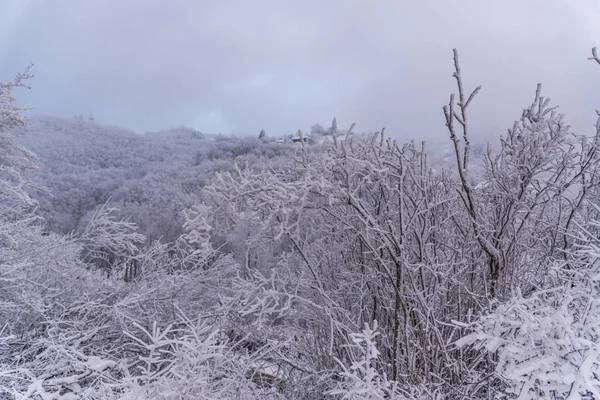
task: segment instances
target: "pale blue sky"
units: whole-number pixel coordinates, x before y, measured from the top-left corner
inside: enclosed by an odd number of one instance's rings
[[[594,121],[594,109],[600,107],[600,68],[587,61],[592,45],[600,46],[600,1],[596,0],[413,1],[387,0],[304,1],[258,0],[248,1],[108,0],[3,0],[0,6],[0,78],[6,79],[30,62],[36,62],[33,90],[20,96],[40,113],[71,117],[75,114],[93,112],[99,122],[124,126],[140,132],[184,124],[206,132],[258,133],[262,127],[271,135],[287,134],[318,121],[327,126],[335,115],[341,128],[356,120],[359,130],[375,130],[385,125],[396,138],[445,136],[441,108],[453,88],[451,47],[459,47],[465,81],[470,88],[482,83],[483,89],[471,111],[474,130],[480,134],[503,133],[531,100],[538,82],[544,82],[546,92],[567,116],[568,122],[580,131],[589,130]]]

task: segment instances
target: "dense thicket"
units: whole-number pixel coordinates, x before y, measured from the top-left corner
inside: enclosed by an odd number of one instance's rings
[[[600,116],[591,134],[573,133],[538,85],[532,100],[496,146],[473,152],[467,112],[479,89],[467,93],[456,51],[453,71],[458,91],[443,109],[449,135],[453,166],[430,153],[424,144],[401,144],[381,132],[365,135],[330,130],[314,126],[312,134],[332,138],[287,144],[266,137],[247,139],[206,135],[184,128],[141,135],[88,122],[39,117],[24,131],[23,107],[16,105],[12,90],[26,86],[29,71],[0,86],[0,398],[14,399],[342,399],[576,399],[600,399],[599,299],[598,174]],[[34,172],[34,155],[21,145],[35,148],[40,168]],[[594,49],[591,60],[600,63]]]

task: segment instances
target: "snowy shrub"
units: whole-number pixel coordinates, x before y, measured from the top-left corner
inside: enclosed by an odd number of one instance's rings
[[[118,355],[95,355],[88,342],[92,335],[101,335],[102,328],[88,331],[87,336],[75,335],[56,337],[50,336],[45,346],[28,367],[3,372],[4,376],[9,374],[14,382],[13,387],[4,386],[5,393],[12,392],[16,399],[71,399],[125,400],[142,399],[153,400],[240,399],[277,399],[281,397],[275,387],[258,387],[252,380],[254,360],[245,355],[234,353],[220,334],[200,319],[193,322],[183,316],[178,322],[161,328],[156,322],[149,331],[137,322],[133,323],[134,332],[123,332],[127,338],[123,345],[124,354],[138,354],[134,357],[125,358]]]
[[[377,369],[377,364],[379,353],[376,346],[375,339],[378,334],[377,329],[377,322],[375,321],[372,329],[367,323],[361,332],[351,334],[351,339],[353,344],[354,350],[358,352],[359,358],[348,367],[338,360],[343,372],[341,374],[343,381],[340,385],[341,387],[331,392],[331,394],[338,394],[342,395],[342,399],[355,400],[360,400],[407,399],[401,394],[396,382],[389,381],[386,376],[379,373]]]
[[[583,235],[571,262],[562,264],[554,268],[555,284],[547,289],[537,291],[525,298],[519,291],[509,301],[497,305],[495,309],[474,324],[473,332],[457,341],[456,346],[461,347],[469,345],[486,350],[494,355],[496,375],[503,389],[497,394],[497,398],[542,399],[577,399],[581,398],[600,399],[600,346],[598,342],[600,335],[600,250],[598,239],[591,236],[582,227]],[[593,227],[598,227],[598,223],[592,222]]]
[[[150,332],[136,323],[137,333],[126,333],[142,354],[132,364],[121,382],[123,394],[119,399],[154,399],[158,400],[177,399],[230,399],[243,398],[248,399],[277,397],[276,393],[269,394],[252,383],[248,376],[251,372],[251,360],[235,354],[225,345],[223,337],[213,328],[200,321],[193,322],[181,316],[181,323],[160,329],[155,323]]]
[[[413,387],[401,387],[399,383],[388,379],[385,373],[380,372],[380,353],[377,347],[376,338],[379,334],[377,321],[374,321],[372,327],[366,324],[361,332],[351,334],[351,348],[356,357],[355,361],[348,366],[336,359],[342,370],[339,374],[341,379],[337,389],[330,391],[331,395],[341,396],[341,400],[405,400],[411,399],[418,400],[441,398],[430,391]]]

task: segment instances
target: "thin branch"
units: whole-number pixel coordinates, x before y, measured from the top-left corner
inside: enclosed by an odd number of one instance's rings
[[[600,57],[598,56],[597,49],[598,48],[594,47],[592,49],[592,57],[589,57],[588,60],[596,61],[599,65],[600,63]]]

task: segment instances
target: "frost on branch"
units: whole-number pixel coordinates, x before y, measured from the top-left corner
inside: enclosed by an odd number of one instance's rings
[[[183,226],[185,233],[184,238],[187,242],[195,247],[197,253],[210,254],[213,250],[210,244],[210,235],[212,228],[207,221],[210,210],[206,205],[197,204],[183,212],[186,221]]]
[[[495,155],[490,146],[484,157],[485,167],[485,180],[474,188],[467,174],[469,155],[469,131],[466,109],[480,88],[475,89],[468,97],[464,91],[457,50],[454,50],[455,77],[459,94],[458,102],[451,95],[449,104],[443,108],[456,160],[456,168],[460,183],[460,200],[471,222],[469,235],[475,239],[486,257],[489,291],[490,298],[507,297],[520,282],[526,282],[533,287],[540,285],[533,276],[543,276],[548,264],[548,259],[562,256],[561,250],[568,247],[568,238],[563,234],[569,229],[581,210],[582,201],[589,190],[599,183],[595,173],[600,137],[600,129],[591,141],[584,137],[573,134],[556,107],[550,106],[550,99],[541,95],[541,85],[538,84],[533,102],[500,140],[500,149]],[[456,125],[462,128],[463,147],[461,147]]]
[[[106,267],[110,269],[117,260],[123,261],[134,256],[139,252],[138,248],[144,243],[145,239],[144,235],[136,232],[136,225],[126,220],[118,220],[114,218],[115,209],[106,204],[96,210],[84,231],[79,238],[84,244],[87,258],[91,261],[103,260],[107,263]]]
[[[16,104],[16,99],[13,93],[14,88],[30,88],[25,82],[34,76],[29,72],[32,65],[23,72],[18,74],[11,82],[0,82],[0,226],[9,221],[13,222],[27,212],[31,211],[35,204],[24,189],[33,186],[31,182],[23,176],[23,171],[35,168],[33,162],[34,154],[17,143],[13,134],[15,129],[25,127],[26,120],[22,113],[30,108],[29,107]]]
[[[13,130],[25,126],[26,119],[24,118],[23,113],[31,108],[29,107],[15,104],[16,99],[12,92],[13,88],[25,88],[30,89],[30,86],[25,82],[34,76],[29,72],[34,65],[29,65],[23,73],[18,73],[12,81],[8,82],[0,82],[0,132],[12,131]]]

